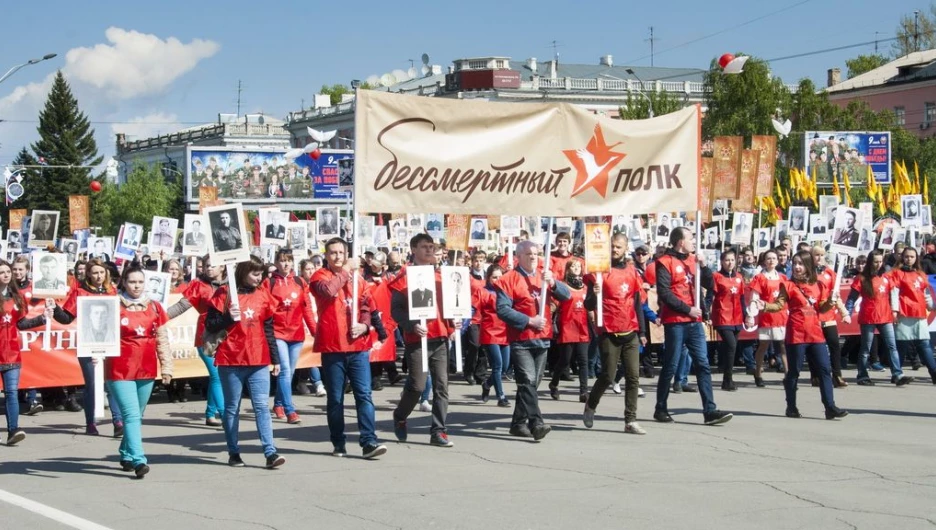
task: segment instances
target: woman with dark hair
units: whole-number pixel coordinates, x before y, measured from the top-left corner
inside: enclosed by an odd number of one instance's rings
[[[784,371],[786,353],[784,343],[787,320],[787,314],[784,310],[775,312],[760,312],[757,317],[759,343],[755,355],[755,373],[754,378],[756,386],[761,387],[765,386],[761,375],[763,367],[764,355],[768,347],[773,346],[773,352],[777,360],[778,371]],[[762,269],[761,273],[755,276],[750,285],[754,301],[760,300],[766,303],[775,303],[780,292],[780,287],[787,280],[776,268],[779,262],[777,252],[774,248],[762,253],[759,265]]]
[[[236,303],[229,294],[227,285],[218,288],[211,301],[205,324],[206,332],[227,335],[220,342],[215,353],[215,364],[218,368],[224,399],[223,425],[229,454],[228,464],[233,467],[243,467],[238,440],[240,403],[244,385],[248,386],[258,432],[266,459],[266,469],[274,469],[285,463],[285,459],[278,455],[273,440],[272,423],[268,401],[270,382],[269,366],[272,365],[272,376],[277,377],[281,370],[274,333],[275,298],[263,286],[265,266],[259,258],[252,256],[249,261],[238,263],[235,270],[237,293]]]
[[[67,325],[74,321],[77,316],[77,298],[83,296],[112,296],[118,294],[112,283],[111,269],[100,259],[90,259],[87,265],[85,279],[69,291],[68,296],[62,306],[56,306],[53,318],[59,323]],[[91,357],[78,357],[85,385],[84,389],[83,404],[86,422],[86,434],[95,436],[99,434],[94,418],[95,403],[94,398],[95,390],[94,365],[98,360]],[[119,438],[123,436],[124,426],[122,415],[114,397],[109,392],[107,398],[114,428],[114,437]]]
[[[28,310],[27,302],[21,294],[13,277],[11,265],[4,260],[0,260],[0,379],[2,379],[8,435],[6,443],[12,447],[26,438],[25,432],[19,428],[18,420],[19,414],[19,401],[18,394],[21,366],[21,350],[20,331],[45,325],[46,318],[51,318],[53,310],[51,306],[47,306],[45,314],[34,318],[26,318]]]
[[[929,310],[933,308],[933,299],[928,279],[924,273],[916,249],[908,247],[901,252],[901,266],[889,272],[892,283],[892,305],[897,320],[896,331],[896,344],[902,360],[915,350],[926,365],[933,383],[936,384],[936,363],[934,359],[927,318]]]
[[[721,267],[719,271],[713,275],[714,287],[710,314],[712,325],[721,339],[718,344],[719,367],[723,374],[722,390],[731,391],[736,391],[737,387],[733,382],[733,370],[739,336],[744,320],[747,319],[749,327],[753,327],[753,318],[747,318],[745,305],[743,277],[736,269],[736,252],[732,249],[728,249],[720,255]]]
[[[848,386],[842,375],[841,348],[836,317],[836,312],[831,309],[819,314],[823,333],[830,353],[833,381],[833,387],[838,388],[843,388]],[[837,297],[838,293],[832,292],[836,284],[836,272],[826,265],[825,258],[826,252],[823,246],[817,244],[811,250],[818,282],[822,283],[831,296]],[[819,377],[815,374],[811,374],[811,381],[813,386],[819,386]],[[811,365],[810,372],[814,371]]]
[[[496,310],[496,293],[495,286],[504,272],[502,267],[496,264],[491,264],[485,274],[485,286],[481,289],[477,289],[473,292],[474,300],[473,305],[481,316],[479,328],[479,342],[482,348],[486,351],[491,369],[491,373],[488,379],[482,382],[481,400],[487,402],[492,386],[496,392],[499,407],[509,407],[510,403],[503,388],[502,374],[506,371],[510,364],[510,349],[506,333],[506,325],[498,316]]]
[[[889,352],[890,366],[892,377],[890,381],[898,386],[903,386],[913,381],[913,377],[903,375],[894,335],[894,312],[891,307],[891,292],[893,285],[885,272],[883,251],[875,250],[869,253],[864,268],[854,281],[846,305],[849,314],[853,311],[855,303],[860,296],[861,301],[858,319],[861,331],[860,350],[858,362],[858,386],[873,386],[874,382],[870,378],[868,371],[868,361],[875,330],[879,335],[879,344],[887,348]]]
[[[552,369],[552,379],[549,385],[550,396],[557,401],[560,397],[558,386],[561,375],[570,366],[573,355],[577,360],[578,366],[580,403],[586,403],[588,398],[588,347],[591,340],[589,329],[588,312],[585,308],[585,299],[588,293],[583,280],[583,262],[577,259],[570,259],[565,263],[563,279],[571,292],[571,298],[559,302],[558,315],[557,319],[559,328],[557,343],[559,350],[559,357]],[[618,367],[604,367],[611,375]]]
[[[819,375],[821,400],[825,408],[825,417],[830,420],[844,417],[849,413],[834,404],[833,389],[829,356],[819,317],[821,313],[837,307],[844,317],[845,309],[835,295],[827,290],[824,284],[817,281],[812,255],[806,250],[795,254],[792,259],[791,279],[782,283],[777,301],[768,303],[761,299],[757,303],[759,308],[769,313],[775,313],[789,309],[789,315],[785,340],[789,347],[787,351],[787,371],[783,380],[787,405],[785,415],[790,418],[802,418],[796,403],[797,382],[803,357],[809,358]]]
[[[173,359],[170,351],[168,333],[165,327],[168,318],[160,303],[150,300],[145,293],[145,276],[142,269],[133,267],[124,272],[120,292],[120,356],[106,358],[105,363],[105,380],[110,393],[114,398],[124,420],[125,431],[119,450],[121,468],[125,471],[134,471],[136,478],[142,479],[150,470],[142,445],[142,417],[152,392],[157,371],[157,357],[162,384],[168,386],[172,379]]]
[[[222,425],[220,418],[223,411],[223,394],[217,368],[214,363],[213,350],[211,355],[205,350],[209,347],[205,341],[205,322],[207,313],[211,305],[211,300],[218,288],[227,281],[225,265],[212,266],[208,254],[202,258],[202,274],[193,281],[188,283],[182,293],[183,298],[167,309],[168,319],[174,319],[193,307],[199,314],[195,332],[194,345],[209,374],[206,401],[206,425],[216,427]],[[214,348],[218,344],[212,343],[210,347]]]

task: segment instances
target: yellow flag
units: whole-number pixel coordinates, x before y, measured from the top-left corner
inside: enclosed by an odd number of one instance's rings
[[[922,198],[924,206],[929,204],[928,193],[928,176],[924,174],[923,178],[922,191]]]
[[[851,187],[848,173],[847,169],[843,171],[843,180],[844,188],[846,193],[850,193],[851,189]]]
[[[870,165],[867,165],[867,180],[868,178],[867,190],[869,198],[873,201],[876,199],[877,195],[876,183]]]
[[[833,175],[833,193],[840,203],[842,198],[841,197],[837,177],[834,172]]]
[[[917,161],[914,161],[914,173],[915,177],[913,193],[915,194],[919,194],[921,190],[921,186],[920,179],[919,169]]]

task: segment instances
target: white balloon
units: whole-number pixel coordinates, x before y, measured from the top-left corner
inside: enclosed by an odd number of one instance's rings
[[[739,56],[736,57],[724,67],[723,71],[727,74],[738,74],[742,73],[745,64],[749,58],[749,56]]]

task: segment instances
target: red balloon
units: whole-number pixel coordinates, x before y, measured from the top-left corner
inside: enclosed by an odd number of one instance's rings
[[[721,68],[725,68],[731,61],[735,59],[735,56],[729,53],[725,53],[719,58],[718,62]]]
[[[102,185],[99,181],[93,180],[92,180],[90,184],[90,189],[94,192],[100,192],[102,189]]]
[[[308,155],[314,160],[318,160],[319,159],[321,155],[321,151],[317,148]]]

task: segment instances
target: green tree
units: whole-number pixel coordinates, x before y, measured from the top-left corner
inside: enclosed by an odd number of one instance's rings
[[[895,57],[901,57],[912,52],[936,48],[936,4],[930,4],[929,14],[921,11],[918,17],[913,13],[902,16],[896,31],[897,40],[892,43],[892,49]]]
[[[869,55],[860,55],[852,59],[846,60],[847,72],[847,76],[849,79],[875,69],[887,63],[890,59],[878,54],[871,54]]]
[[[320,90],[320,93],[324,95],[329,95],[332,106],[341,103],[343,94],[352,94],[353,92],[351,88],[342,84],[334,84],[330,86],[324,84]]]
[[[103,186],[101,192],[92,196],[91,214],[92,224],[101,227],[104,234],[116,234],[122,223],[129,222],[149,226],[154,216],[181,218],[184,212],[180,200],[183,190],[178,180],[168,180],[164,177],[160,168],[156,166],[137,165],[128,173],[126,182],[118,186],[101,179]]]
[[[738,135],[748,137],[754,135],[775,134],[771,122],[778,109],[784,110],[789,108],[791,96],[781,80],[771,76],[768,65],[765,61],[752,57],[746,63],[743,73],[735,75],[725,74],[714,59],[709,70],[703,77],[706,90],[704,98],[707,110],[702,123],[703,137],[708,139],[721,135]]]
[[[626,104],[619,108],[619,115],[622,120],[645,119],[649,118],[649,107],[647,99],[650,100],[655,116],[659,116],[677,111],[681,109],[685,106],[683,99],[677,95],[673,93],[662,91],[653,91],[649,92],[645,92],[647,98],[639,93],[629,92]]]
[[[44,107],[39,116],[39,141],[31,145],[36,158],[42,158],[49,166],[97,166],[103,160],[98,155],[96,143],[88,119],[80,109],[63,74],[58,71]],[[68,195],[85,193],[90,180],[90,170],[86,168],[61,168],[51,167],[40,171],[27,188],[24,202],[31,209],[61,210],[60,227],[69,227],[68,210]]]

